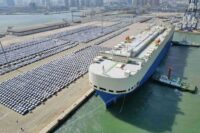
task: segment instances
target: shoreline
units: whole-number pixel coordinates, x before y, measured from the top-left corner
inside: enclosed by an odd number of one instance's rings
[[[95,90],[91,89],[87,92],[79,99],[72,105],[61,113],[60,115],[49,124],[43,128],[40,132],[41,133],[46,133],[50,132],[55,131],[57,127],[61,124],[67,119],[71,117],[80,107],[90,99],[90,97],[92,97],[94,93],[94,91]]]
[[[42,105],[38,106],[32,113],[25,115],[27,116],[22,116],[3,106],[0,106],[0,118],[3,122],[0,125],[2,132],[16,132],[20,131],[20,127],[23,127],[24,131],[29,133],[36,132],[43,132],[48,131],[51,129],[55,129],[56,125],[59,125],[63,118],[67,119],[71,115],[70,111],[76,112],[76,110],[84,104],[85,100],[87,101],[87,98],[93,94],[93,90],[90,86],[88,80],[88,72],[83,77],[71,84],[56,95],[49,99]],[[126,28],[123,28],[118,31],[104,36],[90,42],[82,44],[73,48],[62,52],[52,56],[18,69],[18,70],[8,73],[3,76],[0,76],[1,78],[0,82],[2,82],[12,78],[18,75],[25,73],[34,69],[53,60],[56,60],[60,58],[84,47],[96,44],[105,39],[117,33]],[[23,41],[32,39],[33,36],[37,38],[46,36],[60,32],[72,29],[79,27],[90,25],[102,25],[98,20],[90,22],[79,24],[65,28],[55,30],[36,34],[28,36],[22,37],[14,37],[12,36],[4,38],[3,45],[8,45],[14,42]],[[141,23],[137,22],[139,23],[134,23],[129,26],[127,26],[128,30],[100,44],[102,46],[109,47],[113,47],[117,42],[121,42],[123,40],[129,35],[135,35],[137,34],[149,26],[151,25],[147,23]],[[112,23],[108,21],[103,23],[108,25]],[[19,124],[16,124],[16,120],[19,121]],[[7,123],[9,123],[9,128],[7,127]]]

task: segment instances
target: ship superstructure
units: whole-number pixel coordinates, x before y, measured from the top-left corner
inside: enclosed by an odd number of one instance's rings
[[[166,54],[171,45],[171,40],[174,32],[174,28],[170,26],[167,27],[163,26],[155,26],[146,30],[140,34],[134,37],[134,36],[127,37],[125,42],[122,42],[116,45],[112,50],[108,51],[101,52],[99,56],[94,59],[93,64],[90,65],[89,70],[89,77],[90,83],[95,90],[97,94],[101,97],[107,106],[111,104],[114,101],[121,97],[131,93],[147,81],[161,61]]]

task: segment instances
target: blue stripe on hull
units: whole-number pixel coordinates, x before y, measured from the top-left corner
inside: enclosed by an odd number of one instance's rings
[[[171,46],[171,42],[170,40],[162,50],[159,55],[154,62],[148,71],[145,75],[143,79],[141,80],[140,85],[140,86],[144,84],[152,75],[155,71],[158,66],[161,62],[162,60],[167,54]]]
[[[143,79],[141,80],[140,85],[138,88],[142,85],[149,79],[156,69],[160,63],[163,58],[165,57],[169,50],[171,45],[171,42],[172,36],[169,42],[168,40],[168,42],[164,48],[162,50],[159,55],[154,62],[148,71],[145,75]],[[125,95],[127,95],[133,92],[135,91],[133,91],[127,94],[111,94],[104,92],[96,90],[96,94],[100,96],[103,100],[106,106],[107,107],[115,101],[121,97]]]

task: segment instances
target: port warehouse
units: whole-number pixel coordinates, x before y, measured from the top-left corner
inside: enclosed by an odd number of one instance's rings
[[[15,28],[9,29],[6,31],[10,34],[18,36],[23,36],[32,34],[46,31],[53,30],[66,27],[71,25],[67,22],[56,22],[54,23],[50,23],[38,25],[29,27],[19,28]]]

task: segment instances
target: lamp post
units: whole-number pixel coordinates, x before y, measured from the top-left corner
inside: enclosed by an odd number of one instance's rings
[[[103,33],[103,12],[101,15],[101,33]]]

